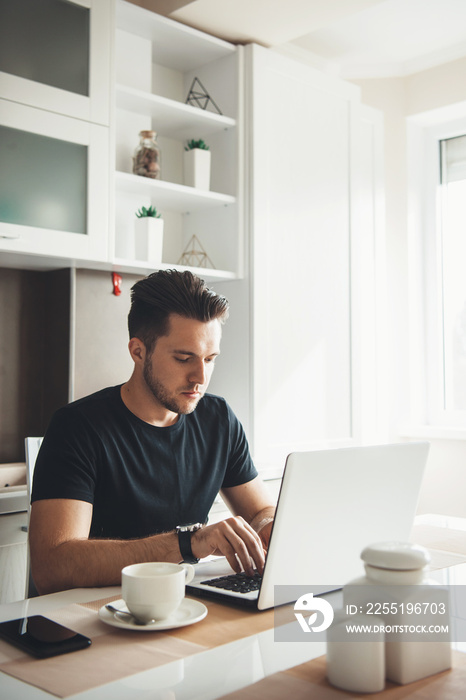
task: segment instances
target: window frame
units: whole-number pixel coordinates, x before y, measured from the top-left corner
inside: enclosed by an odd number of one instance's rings
[[[444,401],[445,394],[442,274],[441,175],[440,141],[466,135],[466,104],[461,104],[458,109],[445,109],[408,118],[408,230],[410,293],[409,326],[410,331],[410,418],[412,423],[447,431],[466,431],[466,410],[454,410],[445,408]]]

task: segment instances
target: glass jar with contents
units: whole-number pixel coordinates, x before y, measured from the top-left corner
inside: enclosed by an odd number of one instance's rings
[[[157,133],[152,130],[144,130],[139,133],[140,138],[140,142],[134,153],[133,160],[133,172],[134,174],[156,179],[160,179],[160,151],[156,139]]]

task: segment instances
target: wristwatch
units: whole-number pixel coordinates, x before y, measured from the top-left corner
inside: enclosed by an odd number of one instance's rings
[[[195,524],[180,525],[176,527],[176,533],[178,534],[179,546],[182,557],[182,562],[193,564],[200,562],[198,558],[194,557],[191,547],[191,535],[203,527],[203,524],[199,523],[193,523]]]

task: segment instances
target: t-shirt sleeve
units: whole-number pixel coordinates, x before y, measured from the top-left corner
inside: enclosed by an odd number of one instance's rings
[[[35,464],[31,502],[39,500],[60,498],[80,500],[93,503],[96,482],[95,461],[96,446],[92,439],[90,428],[79,412],[66,406],[55,413],[45,435]]]
[[[227,468],[223,482],[221,487],[231,487],[247,483],[259,475],[254,465],[250,454],[248,442],[242,425],[229,406],[227,406],[228,410],[229,428],[229,458]]]

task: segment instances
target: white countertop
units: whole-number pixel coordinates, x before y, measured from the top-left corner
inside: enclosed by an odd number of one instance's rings
[[[305,642],[274,642],[274,628],[158,667],[70,697],[81,700],[168,700],[212,700],[251,684],[267,676],[325,654],[325,643]],[[0,606],[0,621],[22,617],[33,614],[43,614],[70,604],[92,601],[120,594],[120,587],[99,589],[76,589]],[[0,672],[0,696],[6,700],[36,700],[57,697]],[[338,593],[332,593],[332,602],[337,603]]]
[[[326,651],[324,642],[274,642],[274,628],[235,641],[202,651],[192,655],[73,696],[74,699],[87,700],[212,700],[254,683],[266,677],[323,655]],[[0,605],[0,621],[18,618],[33,614],[45,614],[74,603],[83,603],[120,595],[120,587],[77,589],[8,604]],[[54,697],[50,694],[0,672],[0,696],[6,700],[37,700]],[[441,583],[466,585],[466,563],[432,572],[432,577]],[[462,519],[443,518],[438,516],[423,516],[416,519],[416,523],[423,526],[430,525],[457,531],[466,529],[466,521]],[[341,592],[325,595],[335,609],[341,606]],[[455,647],[466,652],[466,642]]]

